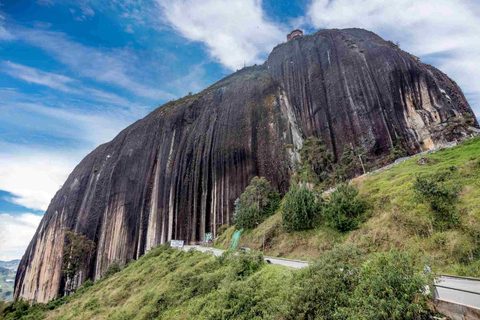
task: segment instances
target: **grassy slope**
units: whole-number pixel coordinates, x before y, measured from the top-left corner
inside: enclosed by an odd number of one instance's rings
[[[287,282],[292,275],[292,270],[281,266],[264,265],[260,270],[249,276],[239,277],[236,273],[235,267],[228,263],[222,263],[215,257],[198,252],[188,252],[166,249],[162,246],[154,249],[137,261],[132,262],[119,272],[108,278],[96,282],[93,286],[81,288],[62,305],[62,298],[47,305],[55,310],[45,311],[45,306],[37,305],[37,311],[31,309],[29,314],[32,319],[155,319],[220,319],[223,315],[238,319],[237,314],[255,316],[262,316],[267,319],[275,319],[278,312],[282,311],[281,285]]]
[[[417,157],[384,171],[355,179],[353,183],[359,190],[360,194],[368,203],[370,208],[365,222],[356,230],[345,235],[324,227],[313,230],[288,234],[283,231],[280,211],[271,217],[254,230],[248,230],[242,236],[240,245],[262,250],[265,236],[265,254],[269,255],[305,259],[316,259],[323,251],[331,249],[335,243],[355,243],[368,252],[387,250],[392,246],[402,249],[412,249],[426,252],[431,258],[431,263],[437,272],[462,275],[480,276],[480,264],[477,259],[480,254],[480,137],[466,141],[455,148],[442,150],[425,156],[429,159],[427,165],[419,165]],[[449,175],[446,183],[453,184],[461,187],[460,199],[457,205],[457,210],[460,222],[456,228],[441,232],[433,229],[433,213],[427,204],[417,202],[411,188],[417,175],[442,174],[449,171],[452,166],[458,168]],[[233,230],[232,226],[216,242],[217,247],[228,248]]]

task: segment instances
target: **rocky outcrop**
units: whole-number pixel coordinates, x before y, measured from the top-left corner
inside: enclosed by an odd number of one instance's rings
[[[188,242],[200,241],[208,231],[214,234],[220,225],[231,223],[234,202],[255,175],[264,176],[283,194],[288,188],[290,172],[304,138],[313,135],[322,138],[338,158],[348,143],[360,148],[379,164],[386,159],[392,147],[400,145],[412,154],[468,133],[468,126],[462,119],[470,119],[473,114],[460,89],[444,74],[368,31],[357,29],[323,30],[313,35],[296,38],[275,48],[264,65],[245,68],[201,92],[164,105],[122,131],[114,140],[98,147],[77,166],[52,201],[20,264],[15,285],[15,298],[44,302],[55,298],[64,291],[65,281],[61,271],[65,228],[85,235],[97,244],[96,254],[77,276],[73,287],[90,278],[98,280],[112,262],[123,264],[142,255],[152,247],[173,239],[182,239]],[[454,132],[448,129],[452,120],[461,123]],[[475,119],[468,124],[478,127]]]

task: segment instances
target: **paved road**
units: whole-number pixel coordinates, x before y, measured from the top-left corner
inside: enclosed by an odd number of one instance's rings
[[[308,266],[308,262],[297,260],[278,258],[265,256],[265,261],[269,262],[269,263],[282,265],[297,269],[301,268],[306,267]],[[206,252],[208,251],[212,251],[215,256],[219,256],[226,250],[224,250],[208,247],[192,245],[187,245],[185,246],[184,246],[183,250],[187,251],[191,249],[192,248],[194,248],[199,251]]]
[[[467,278],[461,277],[449,276],[443,275],[439,277],[440,282],[436,283],[436,293],[438,298],[471,306],[478,308],[480,308],[480,279]]]

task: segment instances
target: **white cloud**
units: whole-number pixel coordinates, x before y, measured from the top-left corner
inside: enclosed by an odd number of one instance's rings
[[[113,93],[81,85],[81,82],[66,76],[44,71],[8,61],[3,63],[3,72],[11,76],[12,77],[20,79],[29,83],[45,86],[64,92],[83,96],[85,98],[92,100],[126,107],[134,105],[133,103],[128,100]],[[76,88],[71,88],[73,84]]]
[[[187,0],[174,1],[168,0],[157,0],[162,9],[164,21],[184,37],[191,40],[205,43],[213,57],[231,70],[242,68],[245,62],[249,64],[256,63],[263,63],[264,55],[268,54],[274,46],[283,40],[284,34],[278,26],[268,21],[262,9],[262,4],[260,0],[207,0],[203,1]]]
[[[383,0],[313,0],[308,11],[308,17],[315,28],[341,28],[356,27],[368,29],[388,40],[399,41],[403,49],[432,62],[437,67],[454,79],[462,88],[465,92],[476,94],[480,93],[480,25],[479,21],[480,7],[480,2],[473,0],[399,0],[395,1]],[[480,114],[480,105],[475,105],[476,113]]]
[[[3,71],[7,74],[13,77],[23,80],[27,82],[45,86],[65,92],[70,93],[81,93],[77,90],[73,89],[69,87],[69,85],[75,83],[74,79],[61,75],[46,72],[19,64],[8,61],[3,63]]]
[[[75,72],[82,76],[101,82],[114,85],[127,90],[138,96],[148,98],[154,100],[166,100],[176,98],[172,94],[140,82],[136,79],[149,78],[147,74],[141,74],[136,64],[139,60],[136,55],[132,50],[124,49],[113,49],[97,48],[86,46],[72,40],[65,33],[38,29],[29,29],[17,27],[14,33],[16,37],[32,45],[42,49]]]
[[[0,151],[0,190],[4,190],[16,195],[8,201],[36,210],[46,210],[51,199],[66,179],[78,160],[78,158],[69,154],[62,154],[15,146],[11,145],[7,150]]]
[[[12,40],[15,38],[4,26],[4,22],[5,18],[4,16],[0,14],[0,40]]]
[[[132,34],[134,34],[135,33],[133,29],[131,24],[128,24],[125,29],[124,31],[127,33]]]
[[[115,109],[97,110],[93,109],[83,110],[64,106],[61,108],[46,106],[42,104],[23,103],[19,103],[14,107],[23,109],[23,113],[31,115],[34,118],[46,118],[50,124],[47,129],[51,135],[56,135],[60,138],[80,139],[92,146],[96,146],[112,139],[124,128],[129,124],[133,122],[136,118],[132,116],[129,110]],[[35,124],[28,124],[31,128],[35,128]],[[40,131],[42,124],[40,122]]]
[[[20,259],[33,236],[41,220],[41,216],[29,213],[16,214],[0,213],[0,260],[5,261],[16,259]]]

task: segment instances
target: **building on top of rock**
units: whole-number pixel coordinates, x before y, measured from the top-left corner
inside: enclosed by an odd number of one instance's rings
[[[303,36],[303,31],[298,29],[295,30],[294,30],[289,34],[287,36],[287,42],[293,39],[298,37]]]

